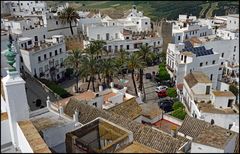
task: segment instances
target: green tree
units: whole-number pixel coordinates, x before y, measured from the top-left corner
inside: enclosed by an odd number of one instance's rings
[[[176,110],[180,108],[184,108],[183,104],[179,101],[175,102],[174,101],[173,108],[175,110]]]
[[[168,96],[173,98],[177,97],[177,92],[175,88],[168,88],[167,90],[167,94]]]
[[[76,79],[77,93],[78,91],[78,86],[79,78],[81,74],[81,68],[82,70],[81,66],[82,52],[83,51],[79,49],[75,49],[75,51],[74,49],[65,60],[64,63],[66,67],[67,65],[67,67],[72,69],[73,71],[74,76]]]
[[[229,87],[229,91],[230,91],[237,97],[239,93],[239,89],[234,85],[231,84]]]
[[[127,68],[127,63],[128,55],[128,51],[127,53],[124,49],[120,49],[118,53],[117,51],[116,59],[114,60],[116,60],[116,64],[120,71],[122,75],[122,78],[124,78],[124,74],[123,70]]]
[[[137,52],[142,59],[141,60],[147,63],[148,62],[153,60],[155,56],[155,54],[151,51],[151,47],[147,45],[141,45],[140,48],[141,49]],[[142,92],[143,90],[144,94],[144,100],[146,96],[145,95],[145,91],[143,81],[144,68],[142,68],[139,69],[140,76],[139,81],[139,85],[138,89]],[[145,67],[147,65],[143,66]]]
[[[113,78],[113,77],[118,71],[117,67],[116,62],[115,60],[110,58],[111,59],[105,59],[101,60],[100,65],[99,64],[100,72],[103,74],[104,80],[105,83],[105,79],[108,81],[106,82],[109,87],[110,82],[112,82]]]
[[[133,53],[128,59],[127,62],[127,66],[130,71],[131,69],[131,74],[134,87],[136,96],[138,96],[138,94],[136,84],[134,77],[135,70],[139,69],[143,69],[145,65],[145,63],[146,62],[142,61],[142,57],[141,57],[137,54]]]
[[[60,11],[59,18],[62,22],[64,24],[69,23],[70,29],[73,36],[73,32],[72,23],[73,22],[77,23],[77,19],[81,18],[80,17],[74,8],[70,7],[65,8],[61,13]]]
[[[171,115],[179,119],[184,120],[185,117],[187,113],[186,113],[184,108],[178,108],[176,111],[175,109]]]
[[[159,76],[158,77],[160,81],[166,80],[170,80],[170,76],[167,71],[164,64],[162,62],[159,66]]]

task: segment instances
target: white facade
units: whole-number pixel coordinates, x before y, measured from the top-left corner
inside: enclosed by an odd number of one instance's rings
[[[41,43],[37,46],[33,47],[32,44],[28,45],[28,42],[32,40],[31,39],[25,38],[19,39],[19,46],[22,46],[23,43],[24,48],[20,48],[22,58],[23,66],[21,69],[23,69],[29,73],[34,76],[35,75],[38,77],[40,77],[48,79],[52,79],[52,78],[57,80],[63,77],[65,72],[65,68],[63,65],[64,60],[67,58],[67,54],[65,44],[63,38],[63,36],[59,35],[60,36],[56,35],[51,37],[53,38],[51,39],[47,39],[46,38],[45,43]],[[57,68],[56,69],[56,70],[52,72],[49,70],[53,67]]]
[[[214,50],[212,54],[209,54],[201,56],[197,56],[196,54],[187,52],[182,52],[182,51],[185,47],[186,46],[182,43],[178,43],[180,44],[169,44],[168,47],[167,51],[166,62],[168,66],[168,69],[171,70],[170,74],[175,80],[176,84],[181,83],[183,83],[183,79],[186,75],[192,71],[201,71],[208,75],[209,79],[212,80],[214,90],[217,86],[217,81],[220,76],[221,78],[222,70],[223,69],[219,70],[220,65],[219,64],[219,53],[214,52]],[[206,48],[206,50],[211,50],[211,48]],[[198,47],[193,47],[196,48],[200,48]]]

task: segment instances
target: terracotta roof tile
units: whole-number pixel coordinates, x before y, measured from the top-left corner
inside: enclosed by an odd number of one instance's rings
[[[99,109],[78,101],[77,99],[71,98],[64,111],[66,115],[72,116],[76,108],[79,110],[79,122],[83,124],[85,124],[98,117],[101,117],[127,129],[133,132],[134,141],[140,142],[139,143],[159,151],[170,153],[174,153],[175,152],[184,144],[183,141],[176,138],[174,138],[167,134],[163,132],[156,130],[153,129],[149,126],[145,126],[137,122],[131,120],[120,115],[115,114],[117,113],[111,112],[111,113],[104,110]],[[149,136],[156,136],[154,139]]]
[[[117,105],[113,107],[108,110],[111,113],[115,113],[119,115],[123,116],[127,118],[129,118],[133,120],[141,115],[142,110],[138,103],[136,102],[136,98],[132,98],[128,100],[123,102],[123,103]]]
[[[195,71],[193,72],[192,72],[186,75],[184,78],[190,88],[191,88],[198,83],[212,83],[207,76],[207,74],[206,76],[203,72],[199,72]]]
[[[148,148],[150,147],[144,145],[137,142],[133,142],[133,143],[121,150],[116,153],[160,153],[160,152],[151,148]]]
[[[34,153],[51,153],[51,152],[48,147],[47,145],[41,137],[37,130],[34,126],[31,121],[25,120],[23,121],[18,121],[19,126],[21,129],[28,142],[32,149]]]
[[[235,97],[235,95],[230,91],[212,91],[212,92],[215,96],[226,97]]]

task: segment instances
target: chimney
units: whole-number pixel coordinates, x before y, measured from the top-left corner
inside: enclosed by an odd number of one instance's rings
[[[63,106],[60,106],[59,111],[60,115],[63,115],[64,111]]]
[[[75,113],[73,115],[73,120],[76,122],[78,122],[79,111],[77,110],[75,110]]]
[[[49,109],[51,109],[51,105],[50,98],[51,97],[47,96],[47,101],[46,102],[48,110]]]
[[[177,128],[174,126],[171,130],[171,136],[175,138],[177,135]]]
[[[99,92],[102,92],[103,90],[103,86],[101,84],[99,87]]]

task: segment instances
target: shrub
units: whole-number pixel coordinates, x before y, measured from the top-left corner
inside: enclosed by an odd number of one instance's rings
[[[47,79],[41,79],[41,83],[42,82],[48,87],[55,93],[59,95],[60,97],[65,98],[71,96],[73,96],[69,93],[64,89],[60,86],[55,83],[56,82],[45,80]]]
[[[177,97],[177,93],[175,88],[168,88],[167,90],[167,94],[169,97],[173,97],[173,98]]]
[[[183,104],[179,101],[177,103],[176,101],[173,105],[173,109],[176,110],[180,108],[184,108]]]
[[[185,112],[184,108],[178,108],[176,111],[175,109],[171,115],[172,115],[172,116],[182,120],[184,120],[185,117],[187,113]]]
[[[165,67],[165,65],[166,64],[162,63],[160,64],[159,65],[159,76],[158,76],[160,80],[161,81],[166,80],[170,80],[170,76],[167,71]]]
[[[237,87],[233,85],[230,85],[229,87],[229,91],[231,91],[236,97],[239,93],[239,91]]]

